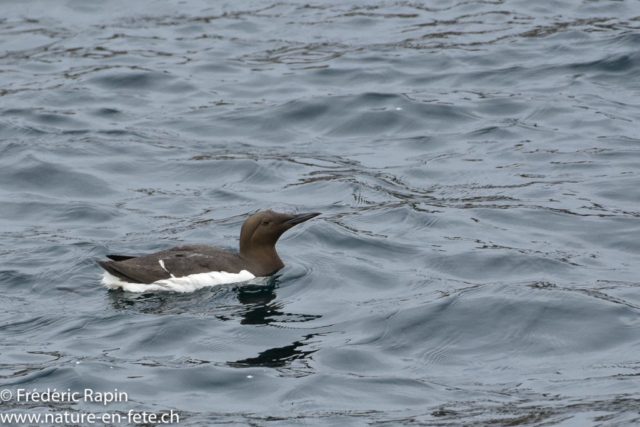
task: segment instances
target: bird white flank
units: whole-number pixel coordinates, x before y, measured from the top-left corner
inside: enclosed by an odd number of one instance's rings
[[[156,281],[150,284],[134,283],[127,282],[107,272],[104,273],[101,283],[110,289],[114,289],[121,288],[125,291],[139,293],[153,291],[172,291],[182,293],[192,292],[201,288],[233,283],[244,282],[256,278],[253,274],[245,270],[243,270],[236,274],[225,272],[213,272],[194,274],[178,278],[165,279]]]

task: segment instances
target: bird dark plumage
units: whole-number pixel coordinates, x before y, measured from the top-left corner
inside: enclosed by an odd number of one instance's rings
[[[257,277],[270,275],[283,268],[284,264],[276,252],[275,245],[281,235],[294,226],[320,215],[319,213],[309,213],[293,215],[268,211],[264,211],[253,215],[246,220],[241,229],[239,255],[222,249],[201,245],[182,246],[143,256],[106,255],[113,261],[102,261],[98,262],[107,272],[121,280],[130,283],[151,284],[157,281],[203,273],[222,272],[237,274],[245,270]]]
[[[136,258],[136,256],[131,256],[113,255],[106,255],[107,257],[108,258],[114,261],[123,261],[129,259]]]

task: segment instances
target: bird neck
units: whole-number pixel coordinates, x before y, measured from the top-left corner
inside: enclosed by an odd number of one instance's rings
[[[239,255],[254,264],[262,271],[262,275],[267,275],[279,270],[285,266],[283,262],[280,258],[274,246],[261,247],[248,249],[241,246]]]

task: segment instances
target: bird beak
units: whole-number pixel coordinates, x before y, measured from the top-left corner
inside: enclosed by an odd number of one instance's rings
[[[293,226],[301,223],[320,215],[320,213],[304,213],[302,214],[298,214],[293,216],[293,218],[285,222],[285,224],[289,224]]]

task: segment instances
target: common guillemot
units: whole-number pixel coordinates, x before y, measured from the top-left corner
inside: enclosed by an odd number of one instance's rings
[[[240,250],[238,254],[221,249],[203,245],[191,245],[177,247],[143,256],[106,255],[113,261],[98,261],[99,265],[106,270],[101,282],[106,286],[113,289],[121,288],[126,291],[139,292],[166,290],[181,292],[189,292],[207,286],[246,281],[257,277],[271,275],[285,266],[276,251],[275,245],[282,234],[296,225],[320,215],[320,213],[306,213],[293,215],[274,212],[269,210],[257,213],[248,218],[242,226],[240,236]]]

